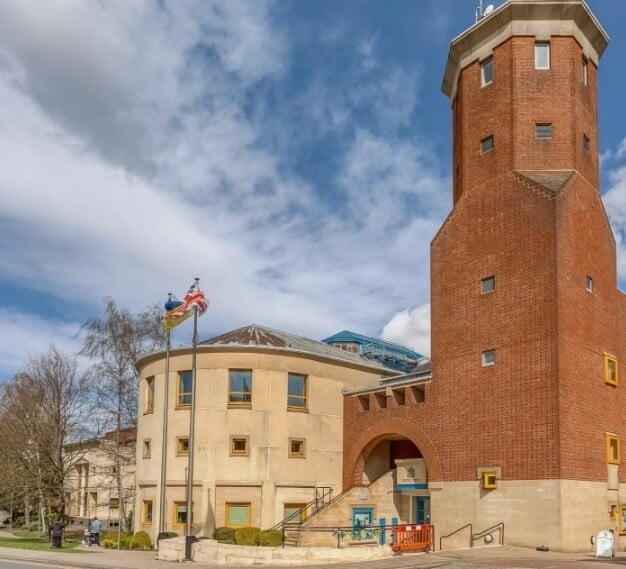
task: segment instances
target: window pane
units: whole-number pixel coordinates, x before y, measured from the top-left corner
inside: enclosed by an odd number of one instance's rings
[[[549,123],[536,123],[536,138],[541,139],[548,139],[552,138],[552,125]]]
[[[492,82],[493,78],[493,62],[492,58],[488,58],[490,59],[485,60],[481,66],[481,79],[482,85],[486,85]]]
[[[154,378],[152,377],[146,379],[146,411],[152,411],[154,408]]]
[[[186,524],[187,513],[187,506],[182,504],[177,504],[176,507],[176,512],[175,523],[179,525],[183,525]]]
[[[485,153],[493,149],[494,147],[494,139],[493,135],[492,135],[482,140],[481,141],[481,153]]]
[[[535,67],[538,69],[549,69],[550,65],[550,60],[549,43],[536,43],[535,46]]]
[[[245,527],[249,526],[250,514],[250,504],[227,504],[226,509],[227,511],[226,522],[229,527],[239,526],[240,527]]]
[[[249,370],[229,370],[230,377],[229,400],[230,403],[251,403],[251,394],[252,372]]]
[[[192,378],[193,380],[192,371],[185,371],[180,373],[179,378],[179,390],[178,405],[186,405],[191,404]]]
[[[481,280],[481,292],[485,293],[492,292],[495,290],[495,277],[491,276],[492,277],[488,277]]]
[[[288,374],[288,406],[293,407],[306,407],[306,376],[294,374]]]

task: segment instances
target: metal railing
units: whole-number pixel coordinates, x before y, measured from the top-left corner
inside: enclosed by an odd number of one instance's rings
[[[321,509],[332,501],[331,498],[333,490],[331,487],[316,487],[315,489],[316,493],[315,498],[273,526],[270,530],[279,530],[283,531],[283,536],[285,526],[291,524],[299,524],[306,518],[316,513]]]
[[[473,547],[475,541],[497,530],[500,536],[499,545],[503,545],[504,531],[504,522],[497,523],[489,528],[476,533],[473,532],[473,527],[471,523],[468,523],[447,535],[440,537],[440,552],[442,549],[442,540],[451,537],[464,530],[469,528],[469,548]]]
[[[471,548],[473,544],[472,535],[472,524],[468,523],[449,534],[444,536],[440,536],[440,551],[442,551],[442,540],[451,537],[456,534],[467,528],[470,528],[470,536],[469,547]]]

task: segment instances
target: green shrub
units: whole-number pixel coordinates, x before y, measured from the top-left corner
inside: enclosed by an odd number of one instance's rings
[[[111,549],[117,548],[117,541],[114,541],[110,539],[103,539],[102,541],[101,539],[101,543],[104,548]]]
[[[243,527],[241,528],[237,528],[235,532],[235,543],[238,545],[258,545],[259,539],[260,529],[252,527]]]
[[[235,544],[235,531],[233,528],[225,527],[219,527],[214,530],[213,535],[213,539],[221,543]]]
[[[258,539],[259,545],[264,546],[277,547],[282,544],[282,532],[278,530],[264,530],[259,533]]]
[[[144,531],[139,531],[132,536],[130,543],[130,549],[135,550],[142,550],[144,551],[152,549],[152,546],[149,534]]]

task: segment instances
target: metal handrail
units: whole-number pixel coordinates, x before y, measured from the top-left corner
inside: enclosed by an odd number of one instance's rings
[[[487,535],[493,531],[498,530],[500,537],[500,545],[503,545],[504,526],[504,522],[501,522],[487,529],[472,535],[472,541],[479,539],[484,536]]]
[[[470,529],[470,543],[469,548],[473,547],[473,540],[472,536],[473,536],[472,524],[468,523],[449,534],[444,536],[440,536],[440,551],[442,551],[442,540],[450,537],[469,527]]]
[[[316,487],[316,494],[315,498],[273,526],[270,530],[284,530],[284,526],[290,522],[299,523],[303,513],[306,513],[309,508],[315,506],[316,512],[328,503],[330,503],[330,497],[332,494],[332,487]]]

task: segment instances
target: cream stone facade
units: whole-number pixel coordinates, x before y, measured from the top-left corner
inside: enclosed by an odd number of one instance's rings
[[[197,354],[193,486],[193,535],[210,536],[215,527],[244,525],[268,529],[324,492],[340,492],[342,476],[343,390],[376,385],[380,378],[398,374],[374,362],[323,343],[256,326],[249,326],[198,345]],[[137,435],[137,489],[135,530],[145,529],[154,539],[162,530],[184,534],[190,410],[188,389],[192,359],[191,348],[178,348],[170,351],[167,405],[165,401],[165,353],[153,354],[140,360],[140,410]],[[167,426],[165,511],[160,513],[160,488],[164,421]]]
[[[133,510],[135,498],[135,456],[136,428],[128,428],[120,431],[119,444],[119,458],[116,458],[116,432],[110,432],[101,437],[67,445],[66,454],[72,466],[66,481],[66,513],[70,517],[72,525],[86,526],[91,519],[98,517],[105,528],[118,526],[120,518],[120,498],[123,503],[124,516],[128,516]],[[121,475],[122,492],[120,497],[117,479]]]

